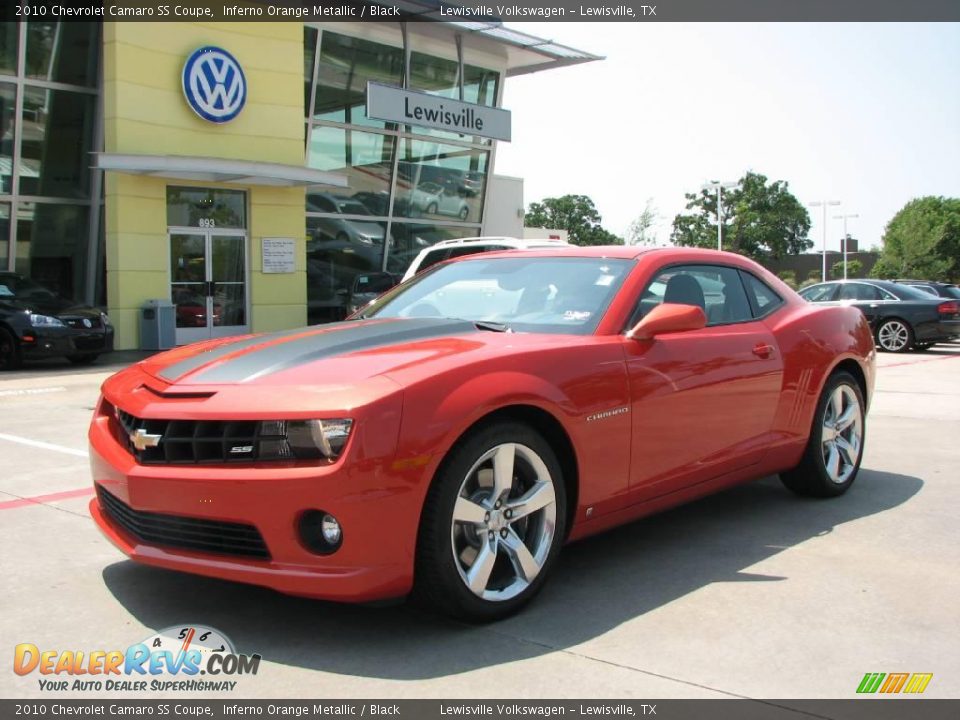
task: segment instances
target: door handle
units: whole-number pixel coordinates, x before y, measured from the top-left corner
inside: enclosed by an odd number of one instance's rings
[[[752,350],[753,354],[761,358],[767,358],[771,356],[774,350],[773,346],[763,343],[757,343]]]

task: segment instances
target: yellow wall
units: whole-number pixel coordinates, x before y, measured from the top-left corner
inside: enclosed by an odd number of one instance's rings
[[[299,23],[161,23],[109,22],[104,25],[104,136],[106,152],[157,155],[182,155],[280,163],[303,166],[303,26]],[[149,298],[169,297],[169,254],[166,219],[166,187],[171,184],[215,187],[219,185],[107,172],[105,185],[107,285],[110,316],[117,326],[117,349],[138,347],[137,309]],[[258,332],[306,324],[304,189],[222,185],[218,186],[248,191],[249,284],[252,329]],[[210,123],[195,115],[182,96],[181,75],[184,61],[194,48],[215,44],[233,54],[243,68],[247,83],[247,103],[236,119],[224,124]],[[264,276],[260,271],[262,237],[292,237],[297,239],[296,273]]]

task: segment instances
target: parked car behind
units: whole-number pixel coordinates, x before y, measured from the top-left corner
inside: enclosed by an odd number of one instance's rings
[[[60,296],[29,278],[10,272],[0,272],[0,370],[14,369],[21,366],[24,360],[42,359],[61,356],[76,364],[92,363],[100,354],[113,351],[114,331],[107,315],[99,310]]]
[[[934,281],[916,280],[899,279],[894,282],[915,288],[928,293],[933,296],[954,299],[960,299],[960,287],[954,284]]]
[[[568,245],[561,240],[525,239],[501,236],[491,236],[489,237],[473,237],[447,240],[439,242],[422,250],[407,268],[402,278],[403,282],[425,269],[442,261],[473,254],[500,250],[523,249],[553,248]]]
[[[869,322],[879,349],[890,352],[905,352],[911,349],[918,351],[927,350],[934,344],[949,341],[960,336],[960,300],[946,300],[901,283],[878,280],[847,280],[821,283],[804,288],[799,294],[809,302],[832,305],[852,305],[861,309]]]

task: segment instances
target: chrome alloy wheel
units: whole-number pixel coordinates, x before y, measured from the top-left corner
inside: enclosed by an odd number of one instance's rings
[[[863,412],[856,393],[850,386],[842,384],[835,388],[824,410],[821,435],[821,452],[825,470],[830,480],[837,485],[842,485],[849,479],[856,467],[862,450],[863,430]]]
[[[472,593],[483,600],[504,601],[516,597],[532,584],[548,558],[556,530],[557,504],[553,478],[541,457],[529,447],[518,443],[504,443],[491,448],[476,461],[462,482],[454,509],[451,527],[451,547],[460,578]]]
[[[878,344],[885,350],[892,352],[898,352],[904,349],[909,340],[909,331],[906,325],[902,322],[898,320],[891,320],[884,323],[880,328],[878,332]]]

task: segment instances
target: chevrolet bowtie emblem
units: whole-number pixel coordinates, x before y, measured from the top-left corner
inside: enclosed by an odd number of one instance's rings
[[[156,434],[149,434],[142,427],[129,435],[130,441],[136,450],[141,452],[148,448],[155,447],[159,445],[162,435]]]

